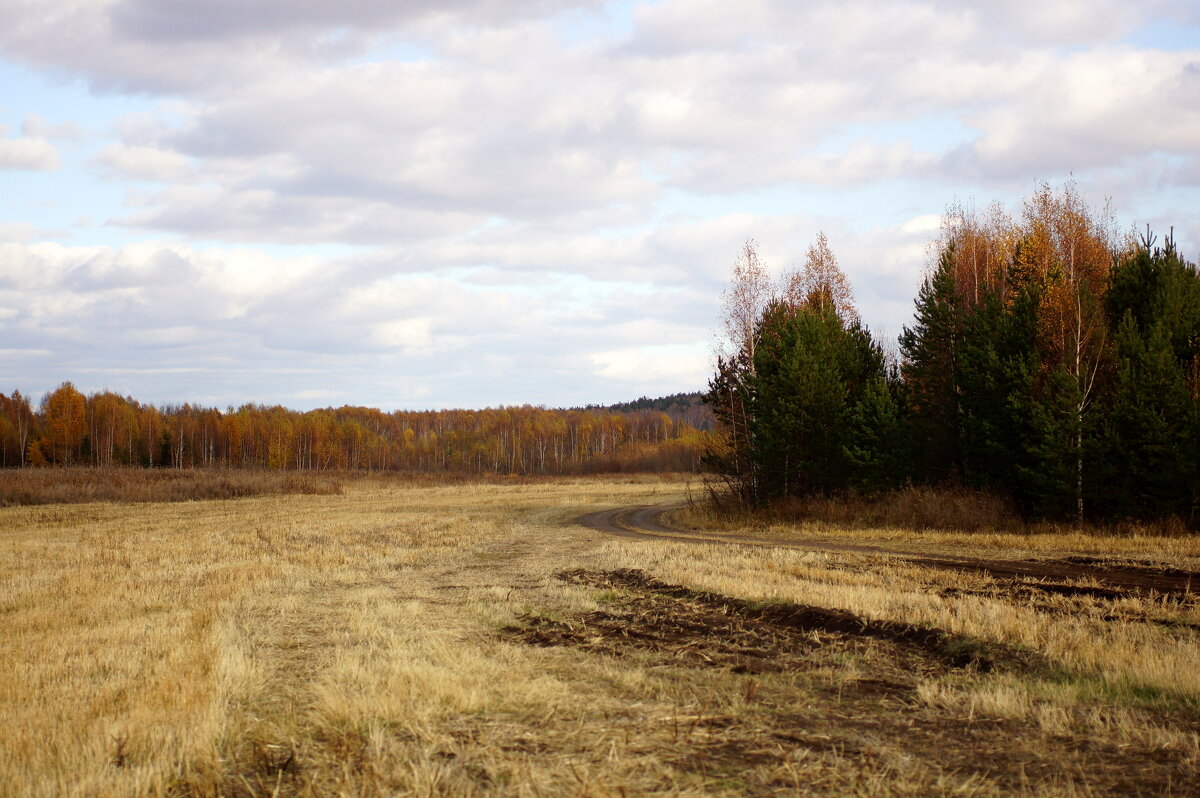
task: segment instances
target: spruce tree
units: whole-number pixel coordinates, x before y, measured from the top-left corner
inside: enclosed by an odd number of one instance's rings
[[[1019,500],[1028,513],[1037,517],[1064,519],[1076,517],[1078,441],[1083,437],[1077,410],[1081,400],[1077,381],[1067,368],[1059,365],[1037,380],[1029,394],[1024,397],[1020,410],[1027,414],[1028,428],[1019,452],[1020,461],[1015,465],[1015,474],[1019,487]]]

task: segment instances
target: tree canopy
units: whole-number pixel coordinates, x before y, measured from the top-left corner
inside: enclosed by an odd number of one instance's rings
[[[982,216],[955,204],[946,215],[933,260],[915,299],[914,322],[900,334],[900,368],[888,368],[882,346],[860,321],[848,283],[821,233],[801,272],[781,277],[763,299],[767,273],[748,241],[726,296],[726,319],[754,314],[755,324],[727,328],[741,336],[720,359],[706,398],[714,406],[718,434],[706,462],[727,482],[729,494],[754,507],[795,496],[881,490],[908,482],[980,488],[1007,496],[1030,517],[1084,520],[1179,518],[1200,525],[1200,274],[1169,239],[1160,246],[1149,230],[1142,237],[1117,236],[1110,211],[1091,209],[1072,183],[1060,188],[1041,185],[1015,218],[994,204]]]

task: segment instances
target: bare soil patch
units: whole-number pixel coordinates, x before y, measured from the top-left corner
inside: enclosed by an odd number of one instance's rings
[[[842,610],[787,604],[760,604],[665,583],[639,570],[590,571],[578,569],[558,573],[560,581],[599,589],[605,609],[566,615],[525,614],[503,634],[538,647],[565,647],[596,655],[636,661],[640,666],[695,670],[698,683],[715,669],[741,678],[746,705],[739,714],[695,712],[676,718],[670,765],[752,794],[771,794],[783,784],[739,782],[738,772],[798,760],[829,765],[854,761],[857,769],[908,780],[923,771],[917,781],[940,791],[973,783],[979,792],[1037,792],[1037,784],[1080,789],[1085,794],[1195,795],[1200,785],[1194,762],[1177,751],[1108,743],[1071,735],[1046,735],[1029,721],[977,716],[966,708],[933,707],[916,696],[919,683],[940,675],[972,682],[1010,673],[1039,679],[1057,676],[1037,654],[956,636],[939,629],[864,619]],[[826,792],[844,787],[808,782],[801,791]],[[1200,729],[1200,719],[1173,718],[1185,728]],[[897,762],[907,762],[911,773],[896,772]]]
[[[562,581],[624,591],[625,599],[613,599],[622,611],[587,613],[588,630],[610,628],[616,640],[641,642],[648,648],[696,650],[702,658],[709,656],[697,642],[733,652],[757,664],[744,670],[786,670],[781,663],[796,652],[818,645],[824,637],[862,638],[893,646],[906,653],[905,660],[926,660],[919,669],[928,673],[941,667],[968,668],[986,672],[998,667],[1026,669],[1040,664],[1035,655],[955,635],[936,628],[865,619],[844,610],[783,603],[758,604],[735,598],[664,583],[634,568],[603,572],[575,570],[558,573]],[[569,624],[563,631],[568,637],[575,634]],[[556,624],[541,624],[545,633]]]

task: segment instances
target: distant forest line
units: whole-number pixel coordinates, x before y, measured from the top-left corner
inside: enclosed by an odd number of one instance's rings
[[[67,381],[34,404],[18,391],[0,395],[0,467],[71,465],[196,468],[256,468],[316,471],[335,469],[391,471],[519,474],[564,474],[635,471],[696,471],[705,447],[713,416],[697,392],[609,407],[553,409],[525,405],[474,410],[385,411],[363,407],[330,408],[301,412],[278,406],[248,405],[225,411],[190,404],[155,406],[106,390],[85,395]]]

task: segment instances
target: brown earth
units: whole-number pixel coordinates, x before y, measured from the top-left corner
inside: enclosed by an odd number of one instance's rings
[[[879,767],[880,752],[946,773],[984,793],[1038,794],[1040,786],[1064,778],[1085,795],[1193,794],[1200,786],[1193,763],[1179,753],[1147,746],[1110,745],[1067,734],[1046,738],[1030,721],[977,717],[965,707],[932,708],[917,696],[920,682],[948,673],[1012,673],[1034,678],[1056,679],[1054,670],[1036,654],[965,638],[942,630],[866,619],[842,610],[791,604],[759,604],[663,582],[639,570],[591,571],[578,568],[556,574],[560,581],[606,590],[602,610],[553,616],[527,613],[502,633],[531,646],[572,648],[594,656],[636,661],[641,667],[693,670],[697,675],[718,670],[741,675],[746,705],[736,717],[717,711],[682,714],[673,719],[675,766],[683,770],[707,770],[709,778],[731,777],[751,764],[797,758],[849,760],[868,770]],[[829,678],[848,662],[858,663],[850,678]],[[788,785],[762,785],[752,790],[747,792],[773,794]],[[1189,717],[1170,719],[1187,727],[1195,724]],[[774,673],[798,682],[791,684],[771,679]]]
[[[1193,594],[1193,585],[1200,591],[1200,573],[1173,568],[1116,566],[1092,558],[1080,557],[1040,560],[1001,560],[967,556],[937,555],[874,545],[799,539],[785,540],[735,534],[710,535],[683,531],[665,525],[661,516],[682,505],[650,505],[612,509],[586,514],[576,519],[577,524],[608,534],[631,538],[666,539],[689,543],[779,547],[805,550],[861,553],[895,557],[916,565],[949,570],[983,572],[1000,579],[1017,580],[1029,590],[1055,594],[1113,599],[1132,594],[1157,593],[1180,597]],[[1071,581],[1094,581],[1100,585],[1078,585]]]

